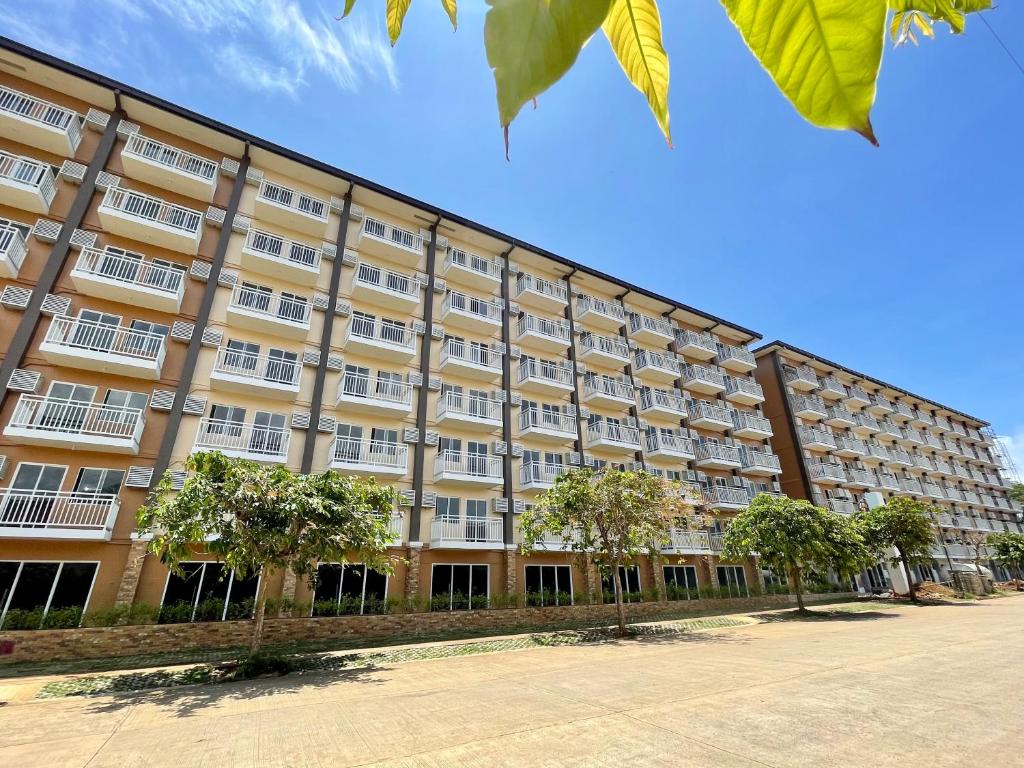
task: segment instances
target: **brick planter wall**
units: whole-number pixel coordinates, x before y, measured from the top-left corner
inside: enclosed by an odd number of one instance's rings
[[[309,641],[354,643],[387,641],[406,642],[418,636],[460,632],[506,634],[527,630],[546,629],[552,630],[584,624],[596,627],[615,623],[615,605],[573,606],[314,618],[266,619],[265,642],[270,645]],[[248,645],[252,625],[248,620],[189,624],[143,625],[72,629],[0,632],[0,665],[14,663],[146,655],[200,649],[243,647]],[[763,597],[642,603],[626,605],[627,617],[632,621],[655,620],[689,613],[710,612],[728,613],[785,607],[794,602],[788,595]],[[842,594],[806,595],[807,602],[826,602],[847,597]]]

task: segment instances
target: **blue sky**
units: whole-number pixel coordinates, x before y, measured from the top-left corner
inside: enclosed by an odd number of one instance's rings
[[[460,0],[460,31],[453,35],[438,0],[413,2],[398,48],[390,49],[382,27],[383,0],[359,0],[352,18],[335,21],[342,0],[50,0],[0,0],[0,28],[9,36],[542,246],[853,367],[984,418],[1014,440],[1018,463],[1024,470],[1024,356],[1020,352],[1024,290],[1022,259],[1024,80],[984,25],[973,19],[962,39],[940,33],[919,48],[887,49],[873,121],[882,146],[876,150],[857,136],[816,130],[800,120],[752,58],[715,0],[661,3],[672,66],[671,108],[675,149],[667,149],[641,97],[626,82],[602,38],[591,40],[573,71],[512,125],[512,162],[506,162],[482,40],[483,0]],[[987,17],[1011,49],[1024,58],[1024,9],[1007,2]]]

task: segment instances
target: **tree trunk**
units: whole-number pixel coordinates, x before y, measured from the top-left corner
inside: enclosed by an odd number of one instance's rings
[[[795,592],[799,612],[806,612],[807,610],[804,603],[803,595],[801,569],[798,567],[793,567],[790,571],[790,577],[793,583],[793,587]]]
[[[613,576],[614,596],[617,614],[619,635],[624,636],[627,634],[626,629],[626,620],[624,607],[623,594],[620,576],[620,568],[619,563],[617,560],[613,567]]]
[[[907,581],[910,599],[915,604],[920,602],[917,595],[914,585],[909,563],[904,555],[901,552],[900,558]]]
[[[254,623],[250,646],[250,655],[255,654],[259,649],[262,643],[266,608],[267,586],[268,578],[267,570],[265,567],[259,579],[259,584],[254,605]]]

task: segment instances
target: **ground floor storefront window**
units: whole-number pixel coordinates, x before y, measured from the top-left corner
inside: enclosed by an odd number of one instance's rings
[[[619,566],[619,573],[620,582],[623,593],[623,602],[643,602],[643,596],[640,584],[640,573],[638,565],[631,566]],[[614,583],[611,575],[602,576],[602,587],[603,599],[605,603],[614,603]]]
[[[78,626],[88,603],[99,564],[92,562],[30,561],[0,561],[0,628],[9,629],[65,628]]]
[[[664,566],[663,569],[667,599],[671,600],[698,599],[697,572],[695,566],[685,565],[677,565],[673,566]]]
[[[158,623],[179,623],[195,621],[214,621],[252,618],[260,574],[251,573],[245,578],[240,578],[222,563],[210,562],[185,562],[180,565],[182,573],[169,573],[161,603]]]
[[[317,581],[310,615],[317,616],[356,615],[361,614],[380,614],[386,612],[386,604],[388,576],[360,563],[350,564],[323,563],[317,567]]]
[[[717,565],[716,569],[719,585],[719,589],[722,594],[731,597],[742,597],[749,596],[745,572],[743,566]]]
[[[567,565],[526,565],[525,570],[525,605],[532,606],[573,605],[573,596],[571,567]]]
[[[451,564],[433,564],[431,576],[431,610],[458,610],[481,609],[488,607],[489,587],[489,565]]]

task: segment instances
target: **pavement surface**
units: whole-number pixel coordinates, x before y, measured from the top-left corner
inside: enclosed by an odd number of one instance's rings
[[[551,647],[316,674],[113,696],[41,700],[16,695],[29,690],[21,680],[0,709],[0,766],[89,766],[217,766],[432,766],[739,766],[1024,766],[1024,676],[1021,672],[1024,595],[973,603],[867,611],[808,621],[784,620],[782,613],[761,623],[703,632],[583,646]]]

